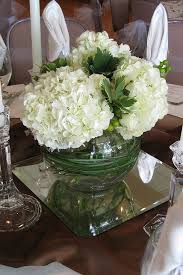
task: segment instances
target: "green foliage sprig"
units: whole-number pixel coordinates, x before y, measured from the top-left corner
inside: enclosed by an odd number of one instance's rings
[[[68,63],[66,59],[67,58],[59,58],[55,60],[55,61],[44,64],[40,67],[40,72],[41,74],[44,73],[52,71],[56,71],[57,68],[63,67],[68,65]]]
[[[159,69],[161,77],[166,78],[167,74],[172,70],[172,68],[168,60],[164,60],[163,62],[162,60],[158,66],[154,66]]]
[[[90,56],[87,61],[85,65],[89,74],[94,74],[92,73],[98,74],[102,74],[109,78],[111,77],[113,73],[116,69],[119,63],[120,59],[112,56],[110,53],[111,52],[105,51],[107,50],[102,51],[98,48],[97,47],[97,51],[94,57]]]
[[[104,79],[102,85],[102,92],[109,104],[111,109],[114,114],[114,118],[112,119],[110,124],[108,130],[111,131],[116,127],[120,125],[119,120],[122,118],[123,114],[127,114],[130,113],[130,109],[132,105],[137,101],[134,97],[130,97],[129,94],[130,93],[126,88],[124,77],[122,77],[117,79],[116,78],[115,85],[111,85],[113,84],[107,79]]]
[[[66,58],[57,58],[55,61],[43,64],[40,68],[40,74],[41,74],[52,71],[56,71],[57,68],[63,67],[68,65],[68,62]],[[34,81],[38,81],[39,77],[39,75],[34,75],[33,78]]]

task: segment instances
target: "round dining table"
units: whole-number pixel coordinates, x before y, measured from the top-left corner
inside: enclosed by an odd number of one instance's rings
[[[136,275],[140,274],[140,268],[148,237],[144,231],[143,226],[158,213],[166,213],[168,204],[165,203],[149,211],[99,235],[94,237],[80,237],[73,234],[41,201],[42,207],[42,214],[40,220],[30,228],[24,231],[14,232],[6,232],[0,233],[0,264],[17,267],[28,265],[45,265],[55,261],[60,262],[71,269],[85,275]],[[11,130],[11,140],[12,162],[15,163],[25,160],[30,160],[34,156],[38,156],[40,152],[39,147],[33,139],[27,132],[21,123],[13,120]],[[180,129],[170,133],[154,128],[142,137],[142,148],[171,166],[171,153],[169,149],[169,145],[176,141],[179,135]],[[20,191],[35,196],[28,188],[15,177],[14,178],[15,183]]]

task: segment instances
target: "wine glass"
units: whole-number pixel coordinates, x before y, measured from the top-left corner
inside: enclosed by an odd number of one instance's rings
[[[8,52],[7,48],[5,52],[3,51],[0,52],[0,80],[2,84],[2,89],[4,90],[8,84],[10,80],[12,73],[12,69],[10,57],[9,50]]]
[[[0,78],[1,88],[3,92],[2,94],[4,103],[7,104],[10,96],[9,94],[5,92],[5,90],[11,78],[12,73],[12,69],[10,57],[9,51],[6,49],[1,49],[0,52]]]

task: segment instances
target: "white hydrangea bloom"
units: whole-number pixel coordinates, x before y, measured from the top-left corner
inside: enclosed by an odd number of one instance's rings
[[[111,53],[113,57],[123,57],[128,58],[130,55],[130,49],[128,45],[118,45],[117,42],[112,39],[108,36],[107,32],[100,32],[96,33],[91,31],[85,31],[77,40],[77,48],[74,48],[72,51],[70,59],[71,59],[71,63],[74,67],[78,67],[77,68],[82,66],[82,64],[86,62],[89,56],[93,56],[97,53],[97,48],[100,48],[101,51],[106,50]]]
[[[38,81],[34,84],[29,84],[26,88],[27,93],[24,100],[25,110],[24,116],[22,121],[25,126],[31,129],[35,137],[38,141],[40,145],[45,145],[53,150],[58,149],[77,148],[94,138],[103,134],[103,131],[107,129],[113,116],[108,104],[101,92],[101,84],[104,77],[103,75],[97,75],[93,74],[89,78],[81,69],[75,70],[67,66],[57,69],[56,72],[51,72],[41,75]]]
[[[167,114],[168,110],[167,96],[168,87],[166,83],[165,79],[161,78],[159,70],[153,67],[151,63],[139,58],[135,57],[131,57],[130,59],[118,67],[117,71],[115,73],[114,78],[116,78],[124,76],[126,81],[127,87],[126,87],[130,92],[129,96],[136,98],[136,102],[131,108],[131,112],[128,114],[124,114],[120,122],[121,126],[117,128],[118,132],[122,135],[124,139],[131,139],[133,136],[138,137],[142,135],[145,131],[149,131],[155,124],[158,120],[163,118]]]
[[[159,70],[153,67],[153,64],[142,59],[132,56],[128,45],[119,45],[114,40],[109,38],[107,32],[98,33],[87,31],[78,38],[78,47],[74,48],[68,59],[70,66],[62,67],[55,72],[53,71],[39,76],[39,80],[33,84],[29,84],[26,88],[27,94],[24,101],[25,111],[23,121],[24,125],[31,129],[35,137],[38,141],[40,145],[45,145],[53,150],[58,149],[77,148],[94,138],[102,135],[104,130],[110,126],[115,128],[121,134],[124,139],[131,139],[133,136],[138,137],[153,127],[157,121],[165,116],[168,110],[167,97],[167,85],[165,80],[161,78]],[[105,76],[101,75],[93,74],[89,76],[83,72],[82,67],[87,60],[89,56],[95,56],[98,47],[102,51],[107,50],[112,56],[120,58],[120,63],[113,75],[110,85],[108,96],[110,95],[110,90],[115,93],[115,80],[120,77],[124,77],[126,88],[130,92],[129,96],[137,100],[130,108],[130,114],[123,114],[121,118],[116,125],[120,124],[120,126],[114,126],[116,118],[111,121],[114,115],[109,106],[109,102],[104,97],[101,91],[101,85]]]

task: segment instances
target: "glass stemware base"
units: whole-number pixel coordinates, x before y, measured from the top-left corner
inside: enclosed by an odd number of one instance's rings
[[[156,229],[161,227],[163,224],[165,220],[166,216],[167,215],[160,214],[158,214],[152,218],[149,222],[145,224],[143,228],[147,235],[150,236],[151,236],[151,235]]]
[[[154,230],[150,236],[149,240],[148,241],[145,251],[142,261],[141,268],[141,275],[145,275],[149,274],[148,271],[149,266],[152,260],[154,252],[156,248],[161,234],[162,228],[162,226],[160,226],[155,229],[154,227]]]
[[[12,231],[16,231],[23,230],[30,227],[32,225],[39,220],[41,213],[41,206],[39,202],[33,197],[28,195],[23,194],[19,194],[17,199],[12,198],[7,200],[1,201],[0,204],[0,217],[1,215],[0,224],[0,232]]]

